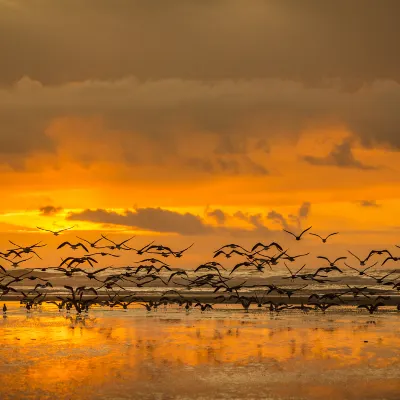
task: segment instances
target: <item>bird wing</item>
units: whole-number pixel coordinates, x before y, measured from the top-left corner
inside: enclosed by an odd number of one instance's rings
[[[235,265],[233,269],[231,271],[229,275],[230,275],[236,270],[241,267],[245,265],[244,263],[240,263],[236,265]]]
[[[300,237],[306,232],[310,230],[312,227],[311,225],[310,227],[301,232],[302,233],[298,236]]]
[[[305,264],[296,272],[295,276],[296,275],[302,270],[303,270],[303,268],[307,265]]]
[[[335,232],[330,234],[325,238],[327,239],[332,236],[335,235],[339,234],[339,232]]]
[[[348,252],[360,261],[361,261],[361,259],[353,253],[352,252],[348,250]]]
[[[79,246],[83,248],[86,252],[89,252],[85,245],[81,244],[83,243],[78,243],[77,246]]]
[[[69,230],[75,227],[77,225],[74,225],[74,226],[62,229],[57,231],[57,233],[60,233],[64,231]]]
[[[49,232],[54,233],[54,231],[42,228],[38,227],[36,228],[43,231],[45,231]]]
[[[293,273],[292,272],[285,262],[284,263],[285,267],[286,267],[291,275],[292,277]]]

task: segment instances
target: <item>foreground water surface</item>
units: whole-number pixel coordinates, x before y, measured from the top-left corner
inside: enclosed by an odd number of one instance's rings
[[[29,314],[16,303],[8,303],[7,317],[0,319],[0,399],[83,399],[321,399],[400,399],[400,313],[386,312],[371,315],[342,309],[324,314],[315,312],[306,314],[291,311],[273,315],[264,311],[245,312],[228,308],[210,312],[193,311],[188,314],[180,310],[172,308],[149,313],[140,308],[118,310],[94,309],[84,320],[62,313],[47,305]]]

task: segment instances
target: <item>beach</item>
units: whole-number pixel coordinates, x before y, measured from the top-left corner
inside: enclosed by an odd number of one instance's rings
[[[0,398],[4,400],[19,399],[33,400],[56,399],[92,400],[103,399],[191,399],[321,399],[397,399],[400,392],[400,322],[398,313],[388,311],[371,315],[344,307],[336,311],[302,313],[290,310],[278,314],[254,309],[247,313],[237,306],[230,306],[209,312],[192,311],[188,313],[174,306],[149,312],[137,305],[127,310],[96,307],[84,318],[77,318],[76,313],[59,312],[55,306],[45,304],[29,313],[16,302],[7,302],[7,317],[0,320]]]

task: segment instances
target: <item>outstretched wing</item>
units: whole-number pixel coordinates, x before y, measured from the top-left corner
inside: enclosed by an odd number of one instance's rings
[[[300,237],[305,233],[311,229],[312,227],[311,225],[310,227],[301,232],[302,233],[298,236]]]
[[[295,234],[287,230],[283,229],[283,231],[284,231],[295,237],[297,237]]]

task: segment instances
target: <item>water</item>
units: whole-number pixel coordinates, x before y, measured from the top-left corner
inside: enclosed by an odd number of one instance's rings
[[[16,303],[8,303],[8,317],[0,320],[0,396],[1,400],[16,399],[72,399],[76,400],[113,399],[188,399],[192,400],[209,399],[389,399],[398,400],[400,391],[400,314],[395,312],[378,313],[371,316],[345,308],[324,314],[316,312],[306,314],[290,311],[278,315],[257,311],[246,313],[230,306],[206,313],[195,310],[188,314],[175,308],[149,313],[138,305],[126,311],[95,308],[84,321],[57,311],[56,307],[48,305],[29,314]]]

